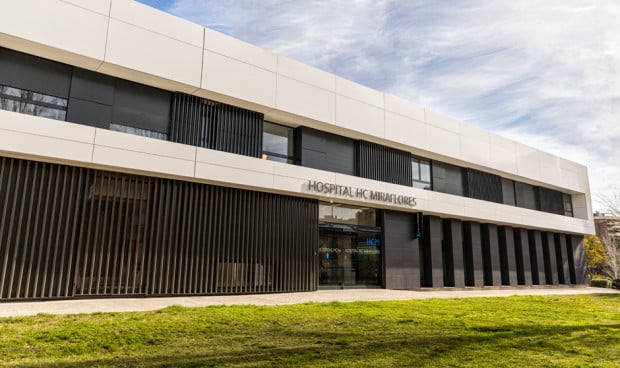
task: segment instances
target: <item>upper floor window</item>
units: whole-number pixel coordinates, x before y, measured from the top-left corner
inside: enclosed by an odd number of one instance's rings
[[[27,114],[64,121],[66,117],[67,105],[67,99],[47,95],[27,90],[1,85],[0,86],[0,109]]]
[[[412,183],[413,187],[424,189],[431,189],[431,177],[430,160],[413,157],[412,160]]]
[[[293,164],[295,164],[294,149],[294,132],[293,128],[264,121],[263,130],[262,159],[269,160]]]
[[[574,217],[572,202],[572,195],[563,193],[564,213],[565,217],[566,216]]]
[[[153,138],[163,140],[168,140],[168,134],[145,129],[136,128],[120,124],[114,123],[110,123],[109,128],[110,130],[115,131],[141,136]]]

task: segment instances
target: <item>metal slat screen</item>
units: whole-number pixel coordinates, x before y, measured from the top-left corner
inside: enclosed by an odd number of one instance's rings
[[[263,114],[229,105],[181,93],[175,93],[172,102],[170,132],[170,141],[254,157],[260,157],[262,148],[262,127],[264,119]]]
[[[467,169],[467,191],[468,197],[483,200],[499,203],[503,203],[503,197],[501,177],[500,176],[471,169]]]
[[[360,177],[408,186],[412,186],[412,172],[411,153],[384,146],[379,144],[363,141],[359,141],[357,145],[357,173]]]
[[[314,200],[165,179],[147,177],[0,157],[0,300],[56,298],[79,296],[148,295],[194,295],[299,291],[311,291],[317,288],[315,249],[318,243],[318,202]]]

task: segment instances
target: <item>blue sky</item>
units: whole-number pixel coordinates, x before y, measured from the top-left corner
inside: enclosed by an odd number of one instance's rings
[[[595,198],[616,189],[620,191],[620,118],[620,1],[530,0],[495,1],[479,0],[430,1],[402,0],[261,0],[218,1],[200,0],[141,0],[141,2],[272,51],[295,59],[376,89],[394,94],[455,118],[588,166],[594,209],[604,209]]]

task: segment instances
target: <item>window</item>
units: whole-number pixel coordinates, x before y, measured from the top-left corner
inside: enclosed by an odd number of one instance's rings
[[[35,92],[7,86],[0,85],[0,109],[28,114],[52,119],[65,121],[67,106],[67,99],[47,95]]]
[[[413,187],[424,189],[431,189],[431,177],[430,160],[413,157],[412,160],[412,183]]]
[[[563,193],[564,211],[564,215],[567,216],[573,217],[574,216],[573,212],[572,201],[572,195]]]
[[[263,129],[262,159],[287,163],[291,164],[295,164],[294,149],[294,132],[293,128],[288,127],[268,122],[264,122]]]
[[[116,131],[141,136],[153,138],[163,140],[167,140],[167,134],[165,133],[132,127],[114,123],[110,123],[109,130]]]

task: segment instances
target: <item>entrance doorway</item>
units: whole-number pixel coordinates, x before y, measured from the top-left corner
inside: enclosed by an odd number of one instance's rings
[[[381,286],[381,257],[380,234],[374,233],[333,233],[321,231],[319,248],[320,286],[355,287]]]
[[[319,284],[320,288],[382,287],[381,228],[377,226],[377,210],[373,209],[341,205],[333,205],[321,204],[320,209],[320,230],[318,255],[319,259]]]

